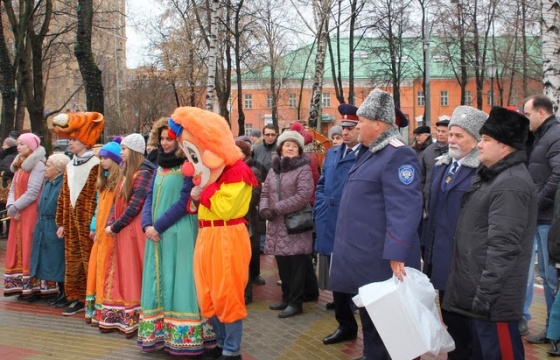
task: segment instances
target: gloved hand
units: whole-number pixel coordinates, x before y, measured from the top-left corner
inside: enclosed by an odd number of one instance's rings
[[[483,300],[477,296],[476,295],[473,301],[472,308],[473,313],[483,316],[487,318],[490,318],[490,305],[487,301]]]
[[[190,195],[192,198],[192,199],[196,201],[200,199],[200,195],[201,195],[203,190],[202,188],[198,186],[194,186],[191,190]]]
[[[262,209],[259,214],[260,214],[260,216],[266,220],[273,220],[277,215],[276,211],[272,210],[274,209],[267,208],[266,209]]]
[[[7,214],[9,217],[13,217],[16,213],[17,215],[18,210],[15,205],[11,204],[13,205],[9,205],[7,209]]]

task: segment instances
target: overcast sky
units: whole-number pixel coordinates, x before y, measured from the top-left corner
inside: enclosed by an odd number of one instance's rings
[[[159,1],[149,0],[127,0],[127,26],[126,30],[127,34],[127,68],[135,68],[145,62],[146,62],[149,57],[149,42],[146,38],[146,36],[142,31],[142,24],[148,19],[157,14],[159,6]]]

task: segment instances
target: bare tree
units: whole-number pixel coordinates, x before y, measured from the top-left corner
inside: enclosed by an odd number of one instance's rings
[[[558,25],[560,22],[560,1],[556,0],[542,0],[542,20],[541,24],[542,32],[542,42],[543,72],[544,94],[548,96],[554,103],[556,113],[558,113],[560,98],[560,58],[557,56],[560,51],[560,35],[558,32]]]

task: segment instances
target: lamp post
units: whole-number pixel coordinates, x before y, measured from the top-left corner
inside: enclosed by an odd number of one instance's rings
[[[497,72],[497,67],[495,64],[491,63],[492,64],[488,64],[486,69],[488,74],[489,74],[491,82],[490,83],[490,106],[493,107],[494,105],[494,78]]]

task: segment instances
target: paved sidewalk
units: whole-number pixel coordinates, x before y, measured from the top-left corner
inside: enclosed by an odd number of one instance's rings
[[[31,304],[11,298],[0,297],[0,360],[71,359],[177,359],[163,353],[142,354],[133,339],[128,339],[116,333],[102,334],[95,327],[85,324],[83,313],[67,317],[61,316],[61,310],[48,306],[42,301]],[[278,277],[274,257],[261,255],[262,275],[266,280],[267,284],[263,286],[254,286],[254,302],[248,306],[249,316],[244,322],[243,359],[249,360],[296,359],[351,359],[361,356],[362,352],[361,330],[356,341],[328,346],[323,345],[321,339],[337,328],[333,310],[325,310],[325,304],[332,299],[329,292],[322,292],[317,303],[305,303],[303,315],[285,319],[277,319],[278,312],[267,309],[270,304],[279,300],[281,296],[280,288],[276,283]],[[543,328],[546,314],[542,289],[536,288],[532,309],[533,319],[530,323],[530,332],[536,332]],[[526,345],[526,359],[545,359],[548,345]],[[3,274],[6,241],[0,239],[0,270]],[[444,355],[437,359],[446,359]]]

